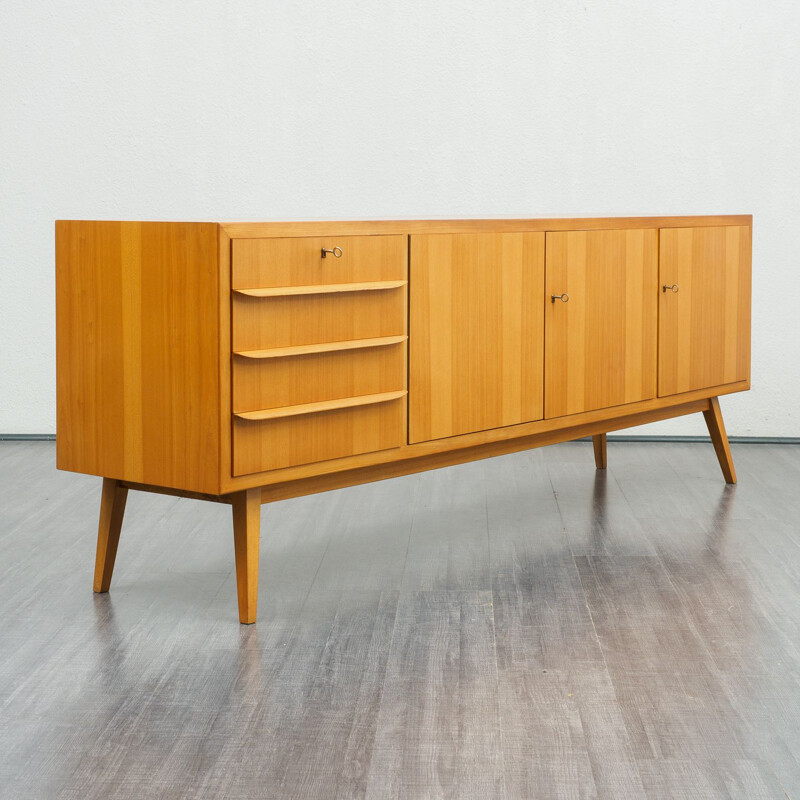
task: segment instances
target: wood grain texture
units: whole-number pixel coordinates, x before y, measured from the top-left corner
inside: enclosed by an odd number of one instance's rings
[[[97,541],[94,580],[94,592],[99,593],[108,592],[111,584],[127,499],[128,489],[114,479],[104,478],[102,486],[100,511]]]
[[[378,728],[366,786],[366,797],[456,797],[496,799],[504,797],[502,741],[497,694],[497,674],[493,654],[493,630],[489,592],[433,592],[405,593],[399,602],[393,640],[377,722]]]
[[[664,396],[694,389],[750,379],[751,228],[743,226],[664,229],[660,232],[659,395]],[[679,287],[677,293],[662,290],[663,285]]]
[[[241,475],[399,447],[404,441],[405,392],[401,397],[383,402],[261,421],[233,418],[233,475]]]
[[[411,236],[410,366],[409,442],[414,443],[539,419],[542,415],[542,355],[544,236],[539,234],[472,234]]]
[[[259,490],[250,488],[232,496],[232,514],[238,601],[240,623],[251,624],[256,622],[259,570],[260,522],[261,505]]]
[[[235,358],[233,366],[233,413],[316,402],[395,391],[404,391],[406,384],[406,350],[405,337],[392,337],[389,344],[350,350],[341,350],[288,357],[263,359]],[[368,340],[375,343],[385,340]]]
[[[737,482],[735,470],[728,440],[718,398],[713,396],[710,401],[708,410],[703,412],[711,440],[718,458],[726,483],[733,484]]]
[[[259,298],[234,295],[232,303],[233,350],[238,352],[393,336],[405,334],[406,306],[406,293],[405,286],[387,291],[341,294]]]
[[[551,418],[653,398],[656,394],[657,230],[626,230],[557,232],[547,234],[545,344],[545,418]],[[552,295],[568,294],[568,302],[551,301]]]
[[[232,490],[228,487],[233,473],[233,425],[232,421],[233,405],[232,379],[231,372],[233,368],[231,325],[231,252],[234,246],[229,236],[220,224],[217,239],[217,252],[219,260],[217,316],[219,320],[219,340],[217,347],[219,362],[219,382],[220,386],[218,423],[219,437],[220,492],[228,492]]]
[[[311,236],[279,239],[238,239],[233,242],[232,289],[294,286],[303,287],[319,284],[323,285],[380,281],[405,281],[406,249],[406,237],[401,235],[388,236],[336,237],[315,237]],[[342,255],[338,259],[329,253],[325,258],[321,258],[322,248],[331,249],[341,247]]]
[[[202,492],[219,493],[220,479],[218,412],[220,401],[219,363],[217,225],[210,223],[60,222],[56,223],[57,464],[63,469]]]
[[[752,215],[698,215],[692,216],[677,216],[570,218],[566,217],[548,218],[429,220],[399,220],[379,221],[375,220],[284,222],[222,222],[225,232],[234,240],[250,238],[285,237],[409,234],[432,234],[530,232],[619,229],[621,225],[629,229],[704,226],[752,225]]]

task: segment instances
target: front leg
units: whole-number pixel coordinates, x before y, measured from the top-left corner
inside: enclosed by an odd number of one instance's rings
[[[232,494],[232,504],[239,617],[241,624],[251,624],[256,622],[260,532],[261,488],[254,488]]]
[[[603,470],[607,468],[607,437],[605,433],[594,435],[593,440],[594,453],[596,465],[596,469]]]
[[[118,480],[103,478],[100,513],[98,531],[94,580],[94,592],[99,593],[109,592],[127,499],[128,489],[122,486]]]

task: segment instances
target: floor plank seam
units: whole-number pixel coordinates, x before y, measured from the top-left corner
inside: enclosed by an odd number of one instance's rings
[[[500,705],[500,674],[497,641],[497,632],[495,614],[494,591],[492,569],[490,521],[488,499],[484,490],[484,505],[487,539],[487,552],[489,575],[489,592],[491,607],[492,640],[494,659],[496,698],[496,710],[500,748],[499,756],[502,767],[503,797],[508,798],[505,757],[506,743],[506,737]]]
[[[313,577],[309,583],[303,602],[300,607],[297,617],[298,620],[305,608],[312,591],[316,583],[321,568],[329,549],[334,536],[334,532],[330,532],[327,539],[324,549],[318,563]],[[316,532],[318,525],[319,515],[315,515],[314,522],[314,529]],[[316,497],[313,499],[316,501],[320,498]],[[262,512],[264,508],[262,505]]]
[[[617,709],[622,709],[622,704],[618,692],[618,688],[607,661],[605,649],[598,633],[594,616],[589,601],[588,594],[579,570],[574,552],[572,552],[572,562],[577,573],[586,609],[588,614],[595,640],[602,658],[605,676],[608,680],[612,690]],[[637,759],[633,755],[633,749],[629,730],[623,719],[625,730],[625,743],[628,751],[631,755],[630,763],[634,766],[637,775],[642,786],[644,787],[644,782]],[[589,759],[595,781],[595,786],[597,789],[597,774],[595,760],[590,754]]]

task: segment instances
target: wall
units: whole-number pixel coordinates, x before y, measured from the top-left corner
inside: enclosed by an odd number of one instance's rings
[[[800,436],[800,308],[800,271],[793,220],[800,219],[799,6],[786,0],[765,4],[687,0],[664,4],[547,0],[536,2],[229,2],[45,3],[32,0],[4,0],[0,23],[0,227],[0,432],[54,432],[53,220],[57,218],[275,219],[754,213],[753,391],[722,400],[730,435]],[[700,418],[659,423],[650,433],[704,433]]]

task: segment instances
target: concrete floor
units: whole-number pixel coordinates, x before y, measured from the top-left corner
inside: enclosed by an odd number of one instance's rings
[[[610,443],[608,473],[595,472],[591,443],[567,444],[263,507],[259,620],[255,627],[237,624],[230,509],[214,504],[131,492],[111,593],[98,597],[91,590],[100,480],[55,471],[53,443],[3,442],[0,449],[0,792],[2,798],[445,798],[800,798],[800,446],[734,445],[739,486],[725,487],[710,444]]]

